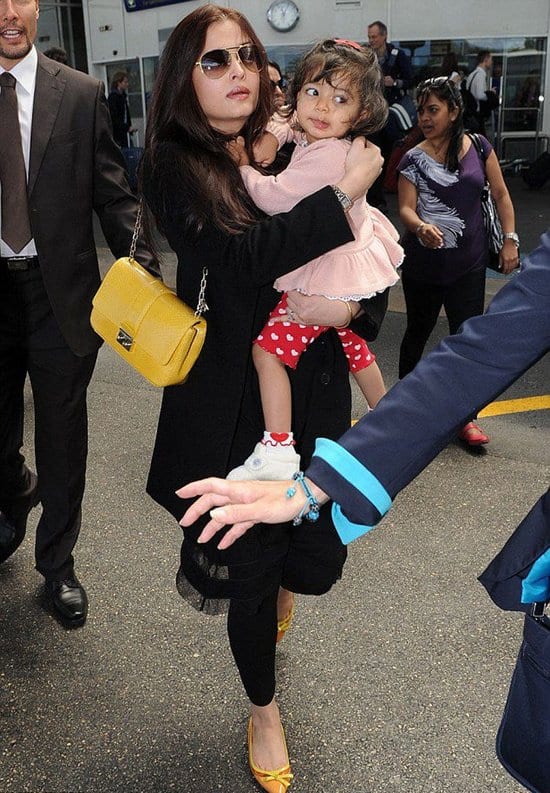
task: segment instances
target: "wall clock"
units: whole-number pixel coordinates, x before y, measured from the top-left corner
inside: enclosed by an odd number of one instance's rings
[[[300,17],[299,8],[293,0],[275,0],[269,7],[267,13],[267,19],[270,25],[278,32],[287,32],[293,29],[296,25]]]

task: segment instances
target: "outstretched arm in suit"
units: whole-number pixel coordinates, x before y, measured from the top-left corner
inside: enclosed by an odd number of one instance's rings
[[[485,314],[468,320],[458,334],[449,337],[419,363],[413,372],[393,387],[376,408],[343,436],[338,443],[321,439],[307,473],[315,494],[321,502],[333,498],[333,520],[343,541],[348,542],[369,531],[389,508],[395,495],[417,476],[456,433],[457,429],[503,391],[550,349],[550,233],[545,233],[539,246],[526,260],[520,273],[501,289]],[[202,495],[182,518],[183,525],[190,525],[199,515],[215,507],[212,519],[201,536],[206,541],[224,526],[233,526],[219,544],[226,547],[256,522],[279,522],[291,519],[306,501],[299,493],[291,498],[284,497],[291,482],[229,482],[217,479],[208,479],[188,485],[179,492],[185,498]]]

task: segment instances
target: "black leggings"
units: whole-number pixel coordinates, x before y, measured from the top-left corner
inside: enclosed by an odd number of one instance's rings
[[[436,324],[441,307],[444,307],[448,321],[450,334],[454,334],[465,320],[483,313],[485,289],[485,267],[468,272],[450,285],[438,285],[411,279],[404,270],[402,274],[402,281],[407,313],[407,327],[400,347],[399,364],[399,377],[402,378],[412,371],[421,358],[426,344]]]
[[[230,645],[243,684],[249,698],[254,705],[261,706],[267,705],[272,701],[275,691],[275,657],[277,626],[277,606],[278,588],[265,598],[256,612],[251,614],[249,608],[236,600],[231,600],[229,608],[227,626]]]

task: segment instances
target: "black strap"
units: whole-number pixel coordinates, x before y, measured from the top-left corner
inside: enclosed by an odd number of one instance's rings
[[[486,155],[483,148],[479,135],[476,133],[468,133],[468,137],[470,138],[472,142],[475,147],[479,157],[485,166],[486,159]]]

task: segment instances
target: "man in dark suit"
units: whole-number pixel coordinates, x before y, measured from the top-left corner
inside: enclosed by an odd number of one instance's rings
[[[45,57],[34,48],[39,13],[38,0],[0,0],[0,527],[0,563],[22,543],[30,510],[42,501],[42,512],[36,532],[36,568],[45,578],[46,590],[55,614],[71,627],[83,624],[87,615],[87,596],[74,571],[73,549],[79,535],[86,466],[87,444],[86,393],[101,341],[89,324],[92,298],[100,282],[92,225],[94,209],[114,256],[128,255],[137,206],[128,187],[120,152],[113,140],[102,83]],[[27,467],[20,451],[23,443],[23,389],[27,373],[32,387],[35,413],[35,447],[38,478]],[[154,268],[152,257],[141,246],[138,255],[144,265]]]
[[[389,106],[398,102],[413,84],[413,73],[411,60],[404,50],[395,46],[387,41],[387,26],[382,22],[378,20],[368,25],[368,38],[369,44],[375,51],[382,74],[384,94]],[[383,193],[383,183],[386,165],[392,150],[394,139],[387,127],[369,138],[380,147],[385,163],[382,173],[368,191],[368,203],[385,211],[387,205]]]

